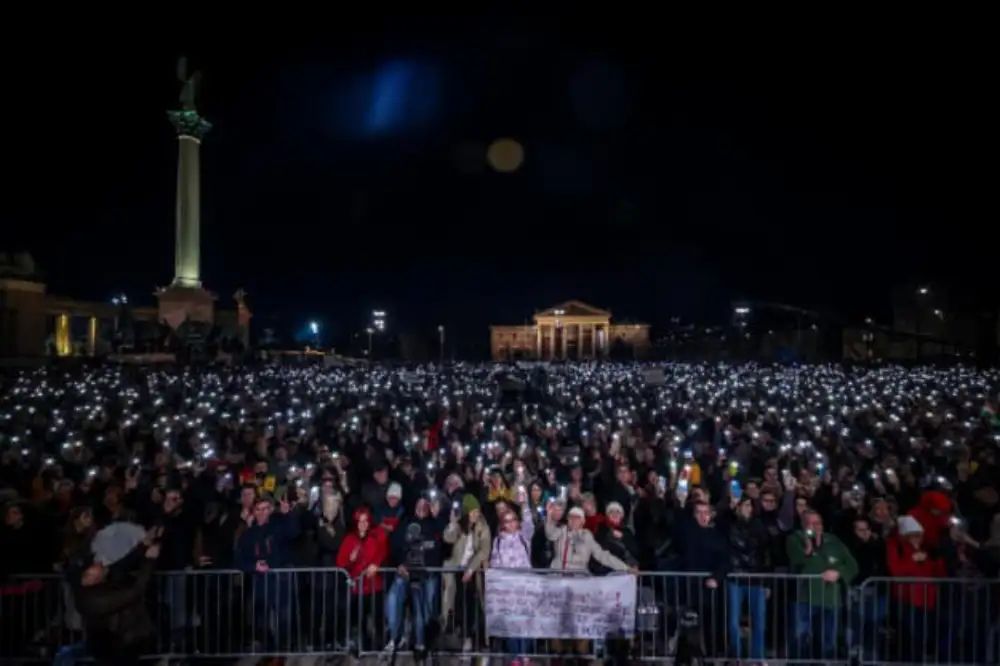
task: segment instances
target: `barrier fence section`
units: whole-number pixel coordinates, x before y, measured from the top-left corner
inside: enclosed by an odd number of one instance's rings
[[[370,655],[391,651],[401,655],[415,650],[489,657],[624,659],[651,661],[691,658],[841,664],[1000,664],[1000,580],[871,578],[855,586],[817,576],[781,574],[732,574],[718,581],[706,573],[642,572],[633,578],[614,573],[612,586],[625,586],[628,616],[634,615],[634,630],[593,635],[593,614],[617,606],[593,585],[606,578],[553,570],[478,572],[467,577],[463,570],[431,569],[405,572],[385,568],[354,581],[340,568],[308,568],[255,573],[213,570],[163,572],[156,574],[145,598],[155,634],[146,652],[150,658],[241,658],[249,656]],[[62,649],[83,645],[82,625],[69,588],[58,575],[22,579],[4,586],[0,602],[0,662],[49,661]],[[487,604],[488,575],[521,574],[502,586],[503,604]],[[540,623],[524,610],[538,603],[538,615],[560,615],[557,625]],[[529,635],[540,626],[556,627],[559,637]],[[487,627],[506,626],[504,637],[490,636]],[[566,608],[551,608],[554,599]]]

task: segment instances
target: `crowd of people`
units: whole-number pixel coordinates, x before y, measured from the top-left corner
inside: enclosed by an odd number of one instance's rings
[[[996,415],[1000,372],[966,367],[935,368],[606,363],[533,367],[458,364],[412,368],[236,367],[39,369],[0,378],[0,489],[4,510],[0,546],[2,653],[22,655],[79,637],[98,660],[145,654],[280,655],[345,649],[424,653],[449,642],[468,654],[500,651],[519,664],[544,651],[568,659],[641,650],[678,650],[680,618],[697,615],[700,649],[708,656],[761,663],[770,658],[828,661],[855,657],[905,662],[997,663],[1000,658],[1000,427]],[[483,623],[484,571],[489,568],[562,570],[582,575],[635,575],[641,607],[657,610],[630,641],[539,640],[546,637],[491,639]]]

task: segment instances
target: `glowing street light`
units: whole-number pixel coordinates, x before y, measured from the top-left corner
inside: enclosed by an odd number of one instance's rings
[[[128,300],[127,296],[123,294],[115,295],[111,300],[112,304],[116,306],[124,305],[128,304]]]
[[[371,327],[367,327],[366,331],[368,338],[367,356],[370,358],[372,354],[372,337],[375,329]]]
[[[379,332],[384,332],[386,325],[386,312],[382,310],[374,310],[372,313],[372,327]]]

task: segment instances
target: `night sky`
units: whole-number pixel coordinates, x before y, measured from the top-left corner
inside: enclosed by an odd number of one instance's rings
[[[258,323],[279,321],[290,327],[314,318],[334,333],[364,328],[371,309],[384,308],[399,329],[432,329],[442,322],[456,335],[486,341],[488,323],[523,323],[534,310],[573,298],[611,309],[616,316],[661,324],[674,316],[717,322],[735,297],[779,301],[856,316],[887,317],[890,287],[911,282],[947,283],[952,293],[996,296],[996,218],[975,205],[989,172],[980,119],[988,86],[977,80],[978,42],[929,23],[918,30],[889,25],[779,32],[665,27],[650,39],[639,20],[628,33],[599,32],[562,21],[481,19],[447,24],[406,20],[358,25],[340,16],[323,39],[289,48],[264,39],[225,35],[113,30],[59,36],[59,57],[32,56],[6,76],[25,106],[5,109],[7,173],[0,250],[29,250],[48,278],[50,292],[101,300],[119,292],[152,305],[152,289],[172,279],[176,141],[164,112],[176,105],[175,59],[183,52],[203,74],[200,108],[215,127],[202,146],[202,275],[224,307],[238,285],[246,289]],[[484,162],[487,144],[498,137],[514,137],[525,145],[525,163],[516,174],[495,174]]]

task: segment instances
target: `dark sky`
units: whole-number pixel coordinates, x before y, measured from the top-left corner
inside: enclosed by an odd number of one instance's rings
[[[385,308],[400,328],[446,326],[485,339],[487,323],[521,323],[536,309],[575,297],[613,310],[614,315],[660,323],[672,315],[720,320],[733,297],[773,300],[857,315],[887,310],[889,287],[910,281],[949,281],[957,291],[995,293],[995,216],[975,204],[988,172],[983,113],[987,86],[979,79],[986,45],[938,20],[916,27],[863,21],[861,27],[805,22],[798,30],[641,25],[617,32],[564,20],[514,20],[354,22],[338,15],[320,40],[302,37],[294,47],[244,31],[179,31],[165,23],[154,30],[82,30],[51,36],[7,75],[24,106],[6,105],[6,203],[0,249],[30,249],[55,292],[99,300],[119,292],[152,304],[152,289],[171,280],[176,143],[164,111],[176,105],[175,58],[183,51],[204,74],[201,107],[215,127],[203,144],[202,267],[204,282],[226,302],[243,285],[258,316],[296,322],[319,317],[331,330],[358,330],[372,308]],[[494,174],[483,163],[488,142],[509,135],[525,145],[525,165],[515,174]]]

